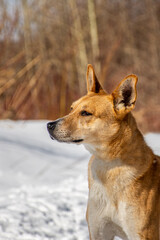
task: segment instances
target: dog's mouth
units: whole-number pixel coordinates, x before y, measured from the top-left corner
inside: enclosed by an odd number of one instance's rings
[[[49,135],[52,140],[56,140],[55,139],[50,133]]]
[[[77,140],[74,140],[71,142],[78,143],[83,141],[83,139],[75,139]]]
[[[62,141],[62,139],[58,139],[54,137],[54,136],[50,134],[50,138],[53,140],[56,140],[60,142],[73,143],[79,143],[83,141],[85,139],[79,139],[71,140],[67,140],[63,139]]]

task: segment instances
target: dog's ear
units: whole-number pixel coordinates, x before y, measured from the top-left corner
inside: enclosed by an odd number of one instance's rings
[[[129,112],[134,108],[136,100],[137,95],[136,86],[138,79],[136,75],[130,75],[123,79],[112,94],[113,98],[114,109],[119,118],[122,118]]]
[[[87,68],[87,88],[88,92],[90,92],[99,93],[102,89],[103,91],[103,89],[100,84],[96,76],[92,65],[90,63]]]

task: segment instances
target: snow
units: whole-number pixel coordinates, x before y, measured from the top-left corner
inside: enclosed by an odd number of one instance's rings
[[[46,129],[46,121],[12,121],[6,120],[0,122],[0,240],[85,240],[89,239],[87,226],[85,216],[88,195],[87,176],[87,166],[90,155],[82,145],[64,144],[51,140]],[[146,135],[146,140],[156,153],[160,155],[160,149],[159,144],[160,138],[160,134],[155,134],[151,133]]]

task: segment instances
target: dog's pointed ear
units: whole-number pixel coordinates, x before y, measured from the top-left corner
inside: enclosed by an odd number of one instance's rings
[[[132,74],[132,75],[127,76],[125,79],[123,79],[117,87],[112,94],[113,98],[114,109],[119,118],[122,118],[129,112],[134,108],[136,100],[137,95],[136,86],[138,80],[137,76]]]
[[[102,89],[103,91],[103,89],[100,84],[95,74],[93,66],[90,64],[89,64],[87,68],[87,88],[88,92],[90,92],[99,93]]]

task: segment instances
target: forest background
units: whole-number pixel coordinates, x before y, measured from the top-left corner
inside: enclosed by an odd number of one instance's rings
[[[71,103],[86,93],[86,71],[88,63],[92,64],[103,87],[110,93],[125,76],[132,73],[137,74],[139,79],[138,86],[138,97],[136,107],[134,111],[138,124],[143,132],[153,131],[160,132],[160,15],[160,0],[73,0],[0,0],[0,119],[26,120],[29,119],[55,119],[64,115],[69,112]]]

